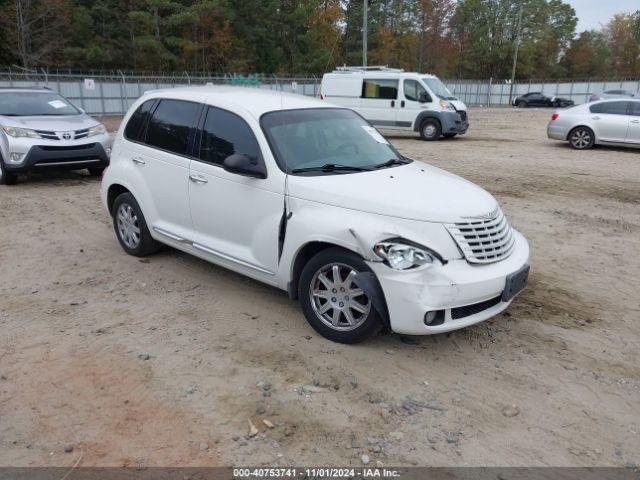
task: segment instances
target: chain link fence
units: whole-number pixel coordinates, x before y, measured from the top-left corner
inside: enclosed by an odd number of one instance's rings
[[[235,85],[289,92],[310,96],[319,96],[321,78],[313,76],[283,77],[256,74],[244,75],[229,74],[220,76],[211,76],[204,74],[190,74],[186,72],[170,74],[138,74],[134,72],[90,72],[86,73],[12,70],[0,70],[0,87],[23,87],[46,86],[60,93],[88,113],[95,115],[120,115],[125,113],[129,108],[145,91],[193,85]],[[528,92],[542,92],[548,95],[569,98],[577,104],[587,102],[591,94],[614,89],[640,91],[640,80],[571,81],[567,82],[537,80],[533,81],[519,81],[513,85],[513,98]],[[511,85],[506,81],[491,80],[442,80],[452,92],[468,105],[509,106]]]

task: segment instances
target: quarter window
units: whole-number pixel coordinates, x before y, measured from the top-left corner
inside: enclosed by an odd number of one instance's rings
[[[143,140],[144,133],[143,128],[149,113],[151,110],[155,100],[148,100],[138,107],[129,120],[125,128],[124,134],[127,139],[138,142]]]
[[[398,80],[385,79],[383,80],[366,79],[363,81],[362,94],[362,98],[377,99],[386,99],[395,100],[398,96]]]
[[[615,102],[606,102],[593,105],[590,108],[591,113],[613,114],[622,115],[627,115],[628,107],[630,102],[620,101]]]
[[[188,153],[192,131],[197,121],[201,109],[201,105],[196,103],[178,100],[167,99],[163,99],[155,110],[150,120],[147,128],[146,143],[147,145],[181,155],[187,155]]]
[[[419,101],[420,95],[426,93],[426,91],[420,83],[415,80],[405,80],[403,85],[404,89],[404,95],[407,100],[414,101]]]
[[[208,110],[202,133],[199,158],[208,163],[221,165],[228,156],[235,154],[243,154],[252,159],[256,160],[260,158],[260,149],[254,134],[248,124],[240,117],[227,111],[211,107]]]

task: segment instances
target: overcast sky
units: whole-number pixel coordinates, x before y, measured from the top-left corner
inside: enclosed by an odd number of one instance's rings
[[[597,28],[602,24],[606,24],[614,14],[621,12],[630,12],[640,9],[640,0],[565,0],[575,8],[579,22],[577,28],[577,32],[590,29]]]

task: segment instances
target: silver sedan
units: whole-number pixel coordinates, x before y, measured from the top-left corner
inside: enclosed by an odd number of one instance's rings
[[[557,140],[568,141],[574,149],[583,150],[591,148],[595,145],[606,145],[640,147],[640,99],[621,99],[617,100],[605,100],[586,104],[555,112],[548,124],[547,133],[549,138]]]

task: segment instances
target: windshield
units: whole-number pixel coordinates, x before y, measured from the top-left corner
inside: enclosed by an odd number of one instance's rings
[[[321,108],[315,109],[288,110],[271,112],[262,116],[261,125],[268,139],[280,168],[289,173],[302,173],[309,170],[324,173],[341,173],[387,167],[408,162],[382,136],[361,117],[354,112],[346,109]]]
[[[0,115],[11,116],[27,116],[50,115],[76,115],[81,112],[63,97],[53,92],[45,92],[35,91],[33,92],[0,92]]]
[[[433,93],[441,99],[446,100],[458,100],[441,81],[437,78],[422,78],[423,82],[430,88]]]

